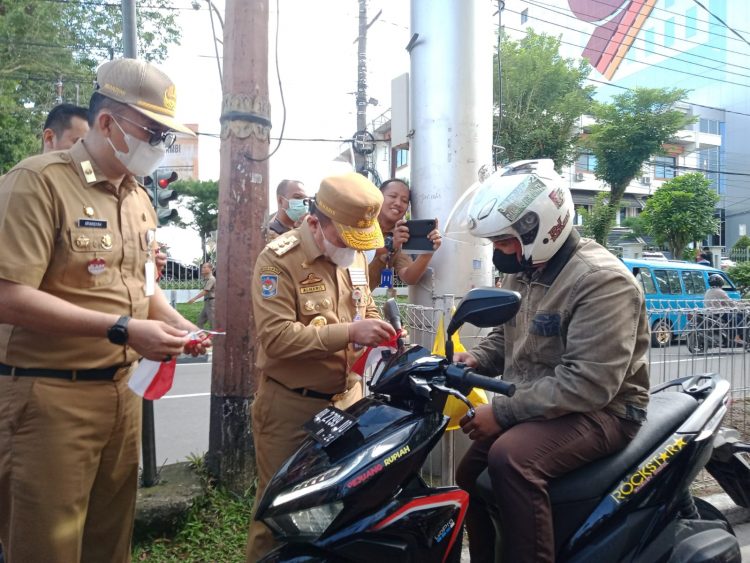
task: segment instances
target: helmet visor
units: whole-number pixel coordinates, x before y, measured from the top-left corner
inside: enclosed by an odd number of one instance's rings
[[[466,190],[453,207],[450,213],[443,232],[443,238],[474,246],[485,246],[491,244],[491,240],[483,238],[478,238],[470,234],[471,230],[474,226],[474,221],[471,216],[470,211],[474,202],[474,197],[483,185],[481,182],[477,182]]]

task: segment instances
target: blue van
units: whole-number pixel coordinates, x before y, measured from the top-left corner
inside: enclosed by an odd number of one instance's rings
[[[652,347],[668,346],[672,339],[683,333],[687,323],[686,309],[703,308],[703,297],[708,287],[708,277],[714,274],[720,275],[724,280],[723,290],[733,299],[739,300],[742,295],[724,271],[710,267],[681,261],[622,259],[624,263],[640,282],[645,294],[651,332]]]

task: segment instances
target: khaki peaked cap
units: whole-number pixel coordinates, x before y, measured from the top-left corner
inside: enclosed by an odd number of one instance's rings
[[[175,85],[167,75],[155,66],[142,60],[125,58],[105,62],[98,68],[97,73],[95,91],[118,102],[125,104],[156,122],[176,131],[194,136],[194,132],[174,119],[177,101]]]
[[[323,179],[315,198],[316,207],[324,214],[331,219],[339,234],[346,245],[357,250],[370,250],[384,247],[384,239],[377,219],[383,202],[383,195],[371,181],[359,173],[349,173],[341,176],[331,176]]]

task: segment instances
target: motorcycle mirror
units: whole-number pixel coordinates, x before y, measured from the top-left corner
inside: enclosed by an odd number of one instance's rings
[[[396,301],[394,298],[390,298],[385,302],[384,312],[386,319],[393,327],[397,331],[401,329],[401,322],[400,315]]]
[[[468,323],[481,328],[491,328],[502,324],[513,318],[520,308],[521,296],[518,292],[497,288],[474,288],[468,292],[461,301],[454,314],[447,328],[446,353],[450,349],[452,360],[452,344],[451,337],[463,324]]]

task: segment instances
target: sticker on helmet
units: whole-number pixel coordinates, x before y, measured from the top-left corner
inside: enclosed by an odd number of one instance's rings
[[[549,236],[554,243],[563,231],[569,220],[570,216],[570,212],[569,210],[563,220],[558,216],[557,224],[552,227],[549,232]]]
[[[499,206],[499,210],[511,223],[516,221],[526,209],[547,188],[537,177],[532,177],[524,180],[517,186]]]
[[[554,189],[549,193],[549,197],[559,210],[565,202],[565,197],[562,188],[558,188]]]

